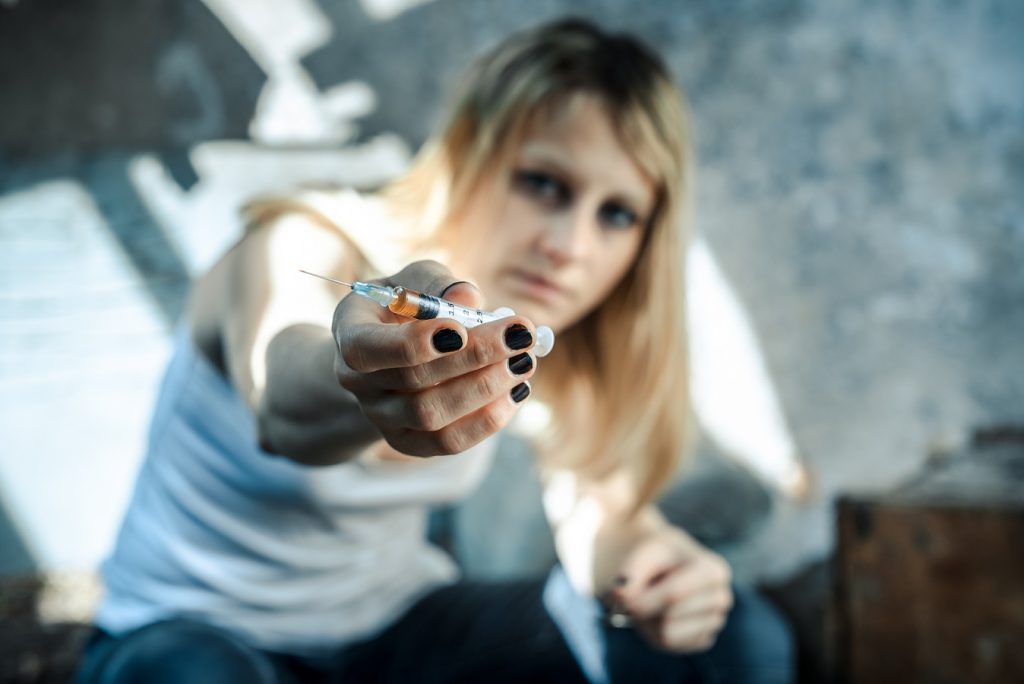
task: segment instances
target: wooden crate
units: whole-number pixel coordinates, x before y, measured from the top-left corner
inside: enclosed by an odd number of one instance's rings
[[[856,683],[916,682],[955,683],[1024,682],[1024,441],[998,432],[977,440],[973,446],[890,494],[842,497],[838,504],[838,539],[835,608],[838,666],[845,680]]]

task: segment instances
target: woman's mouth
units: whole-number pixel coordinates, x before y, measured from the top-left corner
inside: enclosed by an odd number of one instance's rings
[[[552,281],[538,274],[520,269],[512,269],[511,274],[517,289],[530,298],[544,304],[550,304],[567,294],[566,290]]]

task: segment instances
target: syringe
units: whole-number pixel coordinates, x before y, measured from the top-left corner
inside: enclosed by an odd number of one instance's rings
[[[401,286],[393,287],[361,282],[349,283],[299,269],[303,273],[337,284],[348,287],[357,294],[369,298],[397,315],[419,319],[450,318],[469,328],[513,315],[512,311],[506,308],[490,312],[468,308],[445,299],[418,292]],[[554,346],[554,333],[549,326],[537,326],[537,341],[532,351],[539,357],[546,356]]]

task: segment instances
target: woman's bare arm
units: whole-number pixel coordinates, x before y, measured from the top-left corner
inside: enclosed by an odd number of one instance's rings
[[[264,448],[309,465],[335,464],[353,457],[381,438],[402,454],[424,456],[461,452],[502,428],[529,393],[526,383],[536,367],[529,349],[536,339],[532,322],[516,315],[467,330],[454,320],[441,318],[419,321],[401,319],[368,300],[339,292],[339,287],[298,272],[302,268],[352,282],[358,272],[354,251],[342,236],[299,215],[285,215],[249,233],[197,287],[193,310],[213,309],[218,344],[210,346],[222,356],[221,367],[258,417],[260,443]],[[481,306],[481,293],[468,283],[450,287],[458,279],[439,263],[422,261],[411,264],[388,279],[420,291],[440,293],[467,306]],[[511,364],[511,357],[529,357],[528,368]]]
[[[253,230],[225,258],[220,279],[219,328],[224,369],[229,379],[257,416],[259,443],[265,449],[308,465],[325,465],[350,459],[381,438],[379,432],[366,420],[353,396],[338,384],[334,368],[336,347],[330,328],[334,309],[345,292],[336,286],[300,273],[301,268],[349,281],[355,276],[359,258],[342,235],[299,214],[284,214]]]

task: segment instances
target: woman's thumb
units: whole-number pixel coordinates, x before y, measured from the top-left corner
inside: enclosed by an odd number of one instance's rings
[[[483,309],[485,304],[485,299],[482,293],[475,285],[468,281],[455,281],[446,287],[440,294],[442,298],[456,303],[469,308],[478,309]]]

